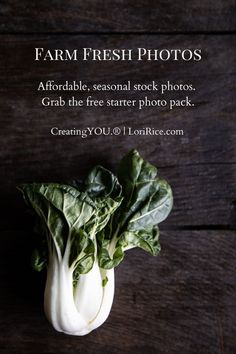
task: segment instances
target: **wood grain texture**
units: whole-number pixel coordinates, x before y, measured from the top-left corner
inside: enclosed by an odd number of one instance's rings
[[[96,0],[90,0],[84,1],[80,0],[41,2],[29,0],[22,2],[13,0],[7,1],[1,1],[0,14],[1,32],[25,33],[30,32],[40,33],[45,32],[52,32],[56,33],[65,32],[73,33],[74,32],[128,32],[132,31],[158,33],[169,31],[169,32],[220,31],[232,31],[236,29],[235,6],[235,0],[230,0],[225,1],[219,0],[202,1],[192,0],[187,2],[182,0],[174,2],[170,0],[149,0],[143,1],[127,0],[110,0],[106,1]]]
[[[236,179],[235,59],[236,38],[231,35],[187,35],[164,36],[102,35],[0,35],[0,139],[1,143],[0,156],[0,226],[1,230],[0,265],[0,354],[142,354],[235,354],[236,283],[235,279]],[[45,275],[34,273],[30,267],[30,256],[33,246],[32,235],[33,225],[15,185],[23,182],[42,181],[65,181],[76,177],[83,178],[94,164],[102,164],[114,170],[121,157],[134,146],[148,160],[159,167],[159,172],[173,187],[175,203],[170,219],[160,225],[162,250],[160,257],[154,258],[139,250],[131,250],[116,272],[116,294],[111,314],[107,322],[96,331],[85,337],[72,337],[56,333],[47,322],[43,313],[43,294]],[[54,0],[54,12],[49,6],[30,1],[27,6],[13,2],[1,2],[0,13],[5,12],[4,19],[8,19],[14,8],[18,15],[12,23],[2,21],[2,31],[46,31],[95,30],[124,30],[168,30],[171,20],[173,31],[189,29],[216,30],[232,30],[232,20],[221,22],[221,12],[226,19],[233,6],[233,2],[213,2],[199,5],[199,1],[186,4],[180,8],[175,4],[175,21],[172,14],[163,11],[159,23],[157,13],[145,13],[142,24],[138,24],[139,3],[126,2],[128,10],[121,15],[116,8],[124,2],[113,2],[114,10],[106,22],[101,12],[100,20],[93,15],[97,2],[80,4],[89,13],[77,12],[79,4],[69,1],[67,7]],[[40,101],[45,95],[36,91],[40,80],[83,80],[87,83],[123,83],[127,81],[147,83],[153,80],[164,83],[167,79],[177,83],[190,82],[197,88],[192,97],[197,107],[172,110],[148,108],[144,110],[121,108],[116,110],[106,107],[100,109],[42,108]],[[156,48],[202,48],[204,56],[200,63],[107,62],[95,63],[34,63],[34,46],[49,48],[82,48],[88,46],[99,48],[139,47]],[[126,125],[139,129],[145,126],[152,126],[156,129],[184,129],[184,136],[117,136],[80,138],[76,137],[54,137],[50,135],[50,127],[79,128],[98,125],[114,128]],[[140,98],[145,94],[123,93],[93,94],[97,98]],[[134,11],[128,28],[123,25],[131,7]],[[162,1],[163,10],[169,3]],[[155,98],[155,93],[150,93],[149,98]],[[193,22],[193,13],[198,14]]]
[[[43,296],[44,276],[30,271],[29,264],[29,246],[25,247],[32,231],[28,227],[20,231],[13,229],[0,234],[5,247],[0,249],[0,274],[1,278],[0,311],[0,348],[1,354],[44,354],[57,353],[61,354],[94,353],[117,354],[121,352],[125,354],[141,353],[145,351],[152,354],[158,353],[185,354],[215,354],[222,353],[233,354],[235,347],[235,321],[236,299],[235,270],[235,233],[227,231],[198,231],[170,232],[161,232],[162,251],[160,256],[152,257],[139,250],[133,250],[127,253],[126,258],[116,271],[116,293],[113,307],[108,321],[98,330],[85,337],[72,337],[57,333],[51,328],[44,317],[42,308]],[[20,263],[20,277],[18,273]]]
[[[15,187],[19,182],[66,180],[74,178],[82,178],[94,164],[102,164],[111,169],[115,170],[121,157],[133,148],[137,148],[143,156],[158,167],[161,175],[169,180],[174,189],[175,207],[165,226],[218,225],[235,227],[236,221],[235,203],[236,199],[236,171],[235,88],[234,81],[235,63],[234,59],[236,45],[234,36],[189,36],[155,36],[122,36],[118,37],[106,36],[78,36],[68,37],[38,36],[37,47],[54,48],[66,47],[70,49],[85,47],[89,37],[89,45],[99,48],[116,46],[125,48],[143,46],[156,47],[201,47],[203,52],[203,60],[197,63],[183,63],[123,62],[89,63],[47,62],[35,63],[32,58],[36,43],[34,36],[21,37],[1,36],[0,47],[3,65],[0,69],[0,84],[2,115],[1,141],[4,148],[0,153],[2,172],[5,179],[0,189],[4,199],[1,209],[6,223],[9,210],[13,208],[20,221],[22,214]],[[192,97],[196,105],[193,109],[177,108],[173,110],[149,107],[141,111],[136,108],[108,108],[42,107],[40,101],[45,95],[56,98],[58,94],[37,92],[37,86],[42,79],[63,82],[67,80],[82,80],[89,84],[96,83],[124,83],[128,79],[134,82],[147,83],[154,80],[158,82],[191,83],[197,88]],[[184,136],[91,136],[86,139],[76,136],[52,136],[49,130],[53,127],[64,129],[93,127],[98,126],[110,128],[128,126],[138,129],[148,126],[157,129],[184,129]],[[151,99],[156,97],[156,93],[115,92],[111,93],[93,93],[94,98],[139,98],[148,95]],[[186,93],[170,93],[167,97],[185,97]],[[75,93],[75,96],[84,98],[87,94]],[[17,55],[11,56],[13,50]]]

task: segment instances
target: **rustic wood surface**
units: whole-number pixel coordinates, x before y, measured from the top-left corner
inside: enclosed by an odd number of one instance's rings
[[[0,249],[0,276],[4,285],[1,290],[0,328],[1,332],[0,350],[2,354],[17,354],[21,353],[36,354],[52,353],[67,354],[100,353],[111,354],[125,353],[129,354],[146,352],[151,354],[162,353],[210,354],[227,353],[233,354],[235,350],[235,333],[236,329],[235,316],[236,289],[235,278],[235,232],[225,231],[174,231],[162,232],[161,241],[163,250],[159,257],[150,257],[140,250],[129,251],[125,259],[116,272],[116,291],[114,303],[109,319],[101,328],[85,337],[72,337],[56,333],[47,322],[43,314],[42,303],[44,275],[33,274],[29,266],[29,258],[30,246],[25,246],[31,236],[30,230],[21,230],[11,229],[0,234],[5,246]]]
[[[85,1],[79,0],[67,1],[69,0],[47,2],[32,0],[25,0],[24,2],[12,0],[1,0],[0,13],[1,32],[33,32],[37,33],[44,32],[53,32],[57,33],[64,32],[130,32],[130,31],[159,33],[164,32],[189,32],[204,31],[208,32],[217,31],[234,31],[236,28],[236,6],[234,0],[210,0],[206,1],[188,0],[190,1],[179,0],[174,2],[170,0],[109,0],[105,1],[99,0],[89,0]]]
[[[2,172],[6,177],[4,183],[0,185],[0,190],[5,202],[1,207],[4,222],[8,223],[7,214],[14,208],[17,219],[20,219],[19,204],[15,202],[17,193],[15,187],[18,183],[37,180],[42,181],[64,180],[83,177],[94,164],[101,163],[114,170],[120,158],[131,149],[135,147],[149,160],[159,168],[160,174],[167,178],[173,186],[175,197],[175,207],[165,226],[235,226],[236,208],[236,178],[235,84],[234,80],[236,40],[231,36],[199,36],[195,37],[180,36],[142,37],[130,36],[113,37],[107,36],[75,36],[71,37],[61,36],[55,41],[55,37],[47,36],[37,37],[37,46],[52,47],[66,45],[70,49],[84,47],[88,40],[91,46],[118,47],[142,46],[146,44],[153,48],[157,41],[159,47],[168,46],[196,47],[201,46],[203,53],[203,61],[196,63],[178,63],[170,62],[162,64],[150,62],[70,63],[72,62],[35,63],[32,59],[35,43],[35,36],[16,37],[2,35],[0,45],[3,65],[0,69],[0,82],[2,115],[1,142],[5,148],[1,150]],[[142,110],[135,108],[109,108],[41,107],[41,97],[48,96],[56,98],[61,94],[50,94],[37,91],[37,86],[42,79],[60,82],[67,80],[83,80],[87,83],[123,83],[128,79],[134,82],[146,83],[156,80],[157,82],[192,83],[196,89],[193,94],[188,93],[196,104],[194,108],[177,108],[171,111],[167,108],[148,107]],[[98,125],[108,127],[121,127],[125,125],[140,129],[144,126],[150,126],[159,129],[184,129],[184,136],[159,137],[155,136],[92,136],[85,139],[75,136],[51,136],[50,129],[55,126],[63,129],[80,128]],[[106,93],[93,93],[93,98],[133,98],[142,97],[148,94],[130,92]],[[185,97],[186,93],[171,93],[170,97]],[[84,98],[87,94],[75,93],[75,96]],[[156,93],[149,93],[148,98],[156,98]],[[12,50],[18,54],[11,56]]]
[[[230,0],[226,2],[178,2],[168,13],[169,1],[156,1],[160,6],[151,11],[154,1],[145,1],[146,10],[143,17],[144,2],[116,1],[104,8],[104,2],[90,1],[65,3],[54,1],[54,7],[33,1],[29,2],[2,1],[0,8],[0,115],[1,217],[0,278],[1,282],[0,303],[0,354],[132,354],[136,353],[159,354],[234,354],[236,345],[236,246],[236,165],[235,36],[227,34],[215,35],[79,35],[74,32],[110,31],[189,32],[233,31],[235,27],[233,11],[235,2]],[[47,322],[43,313],[43,293],[45,274],[34,273],[30,267],[30,255],[32,247],[32,221],[16,188],[18,183],[34,181],[64,181],[84,176],[94,164],[102,164],[114,170],[122,156],[135,146],[147,160],[158,166],[160,174],[167,179],[173,187],[175,204],[171,216],[160,226],[162,251],[160,257],[152,257],[139,250],[131,250],[116,271],[116,294],[111,314],[107,322],[96,331],[85,337],[72,337],[56,333]],[[192,108],[167,109],[147,108],[143,110],[127,108],[76,108],[62,107],[42,108],[40,101],[45,94],[36,91],[40,80],[54,80],[60,82],[67,80],[82,80],[88,83],[123,83],[127,81],[147,83],[153,80],[159,82],[192,83],[197,89],[191,96],[196,105]],[[197,63],[168,62],[164,63],[140,62],[37,63],[33,61],[35,46],[49,48],[128,48],[132,47],[163,48],[202,48],[203,60]],[[138,129],[150,125],[158,129],[184,129],[184,136],[118,136],[81,138],[68,136],[58,137],[50,135],[50,129],[54,126],[71,129],[99,125],[113,128],[127,125]],[[146,93],[93,93],[95,98],[142,98]],[[186,94],[173,93],[165,97],[182,97]],[[73,32],[73,34],[54,35],[59,32]],[[155,93],[148,93],[149,98],[156,98]],[[55,32],[45,36],[41,32]],[[49,94],[56,99],[58,94]],[[82,98],[87,95],[74,94]]]

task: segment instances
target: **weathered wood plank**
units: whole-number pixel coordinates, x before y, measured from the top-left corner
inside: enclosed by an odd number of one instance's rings
[[[9,211],[14,210],[20,220],[23,212],[18,209],[22,205],[15,189],[16,184],[28,181],[41,181],[66,180],[78,177],[83,177],[94,164],[103,164],[109,168],[115,169],[120,158],[132,148],[137,148],[144,157],[159,167],[161,175],[167,178],[173,186],[175,201],[175,208],[166,225],[191,225],[216,225],[235,226],[236,218],[235,208],[236,192],[236,124],[234,116],[236,108],[234,79],[235,65],[234,56],[236,45],[234,36],[178,36],[174,38],[170,36],[121,36],[114,38],[107,36],[76,36],[70,37],[38,36],[36,45],[34,36],[19,37],[9,36],[1,36],[0,51],[2,65],[0,69],[1,140],[2,148],[0,153],[2,180],[0,191],[4,201],[1,206],[4,224],[8,224]],[[193,96],[196,107],[189,109],[159,109],[150,107],[140,111],[136,108],[83,108],[59,107],[43,108],[39,102],[47,93],[37,93],[37,86],[42,79],[62,82],[66,80],[83,80],[87,83],[120,83],[128,81],[146,83],[154,80],[161,82],[170,81],[192,83],[197,88]],[[105,62],[71,63],[66,62],[38,63],[33,62],[34,45],[52,48],[81,48],[88,45],[88,38],[90,46],[99,48],[148,46],[149,47],[187,48],[201,47],[204,53],[202,61],[198,63],[169,62],[160,64],[151,62]],[[50,129],[55,126],[64,129],[104,126],[113,128],[127,126],[138,129],[148,126],[157,129],[184,129],[184,136],[91,136],[86,139],[75,136],[51,136]],[[139,98],[148,93],[122,92],[93,94],[97,98]],[[156,98],[156,93],[149,93],[150,98]],[[50,94],[53,98],[58,95]]]
[[[225,165],[217,164],[208,165],[201,164],[197,165],[172,166],[159,169],[160,175],[168,180],[172,187],[174,195],[174,207],[171,214],[161,227],[169,229],[174,227],[183,228],[188,226],[221,228],[235,227],[236,223],[236,205],[235,201],[236,189],[236,165]],[[58,181],[66,181],[74,178],[83,176],[88,170],[88,166],[92,166],[96,163],[103,164],[107,157],[105,151],[97,158],[88,151],[82,150],[75,155],[71,154],[69,158],[62,153],[60,145],[55,144],[53,149],[59,149],[58,153],[48,158],[39,159],[33,154],[30,160],[19,155],[12,158],[12,162],[4,167],[3,172],[8,180],[1,187],[2,202],[0,207],[1,213],[1,228],[7,228],[12,225],[12,215],[14,215],[15,225],[16,229],[23,228],[27,218],[25,215],[26,207],[19,193],[16,189],[16,185],[27,182]],[[158,147],[150,156],[149,161],[155,162],[153,156],[158,156]],[[109,163],[105,163],[105,167],[111,168],[110,160]],[[103,148],[110,149],[107,144]],[[123,148],[121,153],[126,152]]]
[[[159,257],[152,257],[139,250],[131,250],[116,271],[116,291],[114,304],[109,318],[105,325],[87,337],[70,337],[55,332],[45,320],[42,309],[44,277],[30,271],[29,266],[30,247],[28,241],[31,237],[30,231],[10,231],[1,233],[0,266],[1,286],[0,301],[1,305],[0,328],[0,346],[1,354],[13,354],[26,353],[31,354],[66,353],[95,353],[116,354],[121,352],[125,354],[141,353],[145,350],[149,353],[217,354],[222,353],[233,354],[235,349],[236,311],[235,258],[235,233],[228,231],[162,232],[161,237],[162,251]]]
[[[219,0],[203,2],[195,1],[190,1],[186,2],[182,0],[177,2],[170,1],[154,0],[139,1],[131,0],[127,1],[121,0],[109,0],[105,2],[98,0],[94,1],[92,0],[84,1],[80,0],[72,1],[55,1],[48,3],[33,1],[27,1],[21,2],[1,0],[0,14],[1,32],[37,32],[53,32],[57,33],[64,32],[89,32],[93,31],[100,32],[125,32],[134,31],[141,32],[146,31],[156,33],[167,31],[173,32],[180,31],[184,32],[199,31],[230,31],[235,30],[235,2],[231,0],[223,2]]]

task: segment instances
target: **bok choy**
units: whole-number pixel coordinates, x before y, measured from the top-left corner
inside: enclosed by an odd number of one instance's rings
[[[118,170],[117,176],[108,170],[100,166],[96,166],[89,174],[83,184],[75,183],[71,185],[55,183],[36,183],[23,185],[19,188],[22,192],[25,200],[29,206],[33,208],[38,217],[38,228],[37,246],[32,255],[33,267],[40,272],[44,267],[48,270],[44,297],[44,308],[46,316],[56,330],[72,335],[85,335],[100,326],[107,318],[110,312],[114,295],[114,269],[123,259],[126,251],[135,247],[139,247],[153,255],[157,255],[160,250],[158,224],[166,219],[172,208],[173,201],[171,189],[167,182],[157,176],[157,169],[141,157],[137,151],[133,150],[121,160]]]

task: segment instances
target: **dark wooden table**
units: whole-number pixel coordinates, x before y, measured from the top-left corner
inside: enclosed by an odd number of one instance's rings
[[[0,78],[1,196],[0,209],[1,217],[0,278],[1,282],[0,301],[0,354],[139,354],[234,354],[236,350],[236,170],[235,31],[235,1],[180,1],[174,5],[172,1],[91,1],[54,1],[49,4],[32,1],[0,1]],[[110,317],[102,327],[85,337],[72,337],[55,332],[45,319],[42,306],[45,275],[34,273],[29,266],[32,247],[32,221],[16,188],[19,183],[37,181],[61,181],[84,176],[94,164],[101,164],[114,170],[120,158],[135,146],[147,160],[159,167],[159,173],[169,181],[173,188],[175,204],[172,214],[161,227],[162,251],[160,257],[152,257],[139,250],[131,250],[116,271],[116,294]],[[147,83],[153,80],[159,82],[192,83],[197,89],[191,96],[196,107],[172,109],[146,108],[140,111],[136,108],[108,108],[41,107],[40,101],[46,94],[37,92],[37,84],[43,80],[54,80],[60,82],[67,80],[82,80],[88,83],[123,83],[127,81]],[[34,47],[75,49],[89,46],[95,48],[202,48],[203,56],[201,62],[104,62],[34,62]],[[147,125],[160,129],[184,129],[184,136],[126,136],[90,137],[52,136],[49,131],[54,125],[66,129],[98,125],[114,127],[127,125],[137,129]],[[116,98],[140,97],[133,92],[115,94]],[[114,98],[114,93],[93,95],[97,98]],[[153,91],[148,97],[155,98]]]

